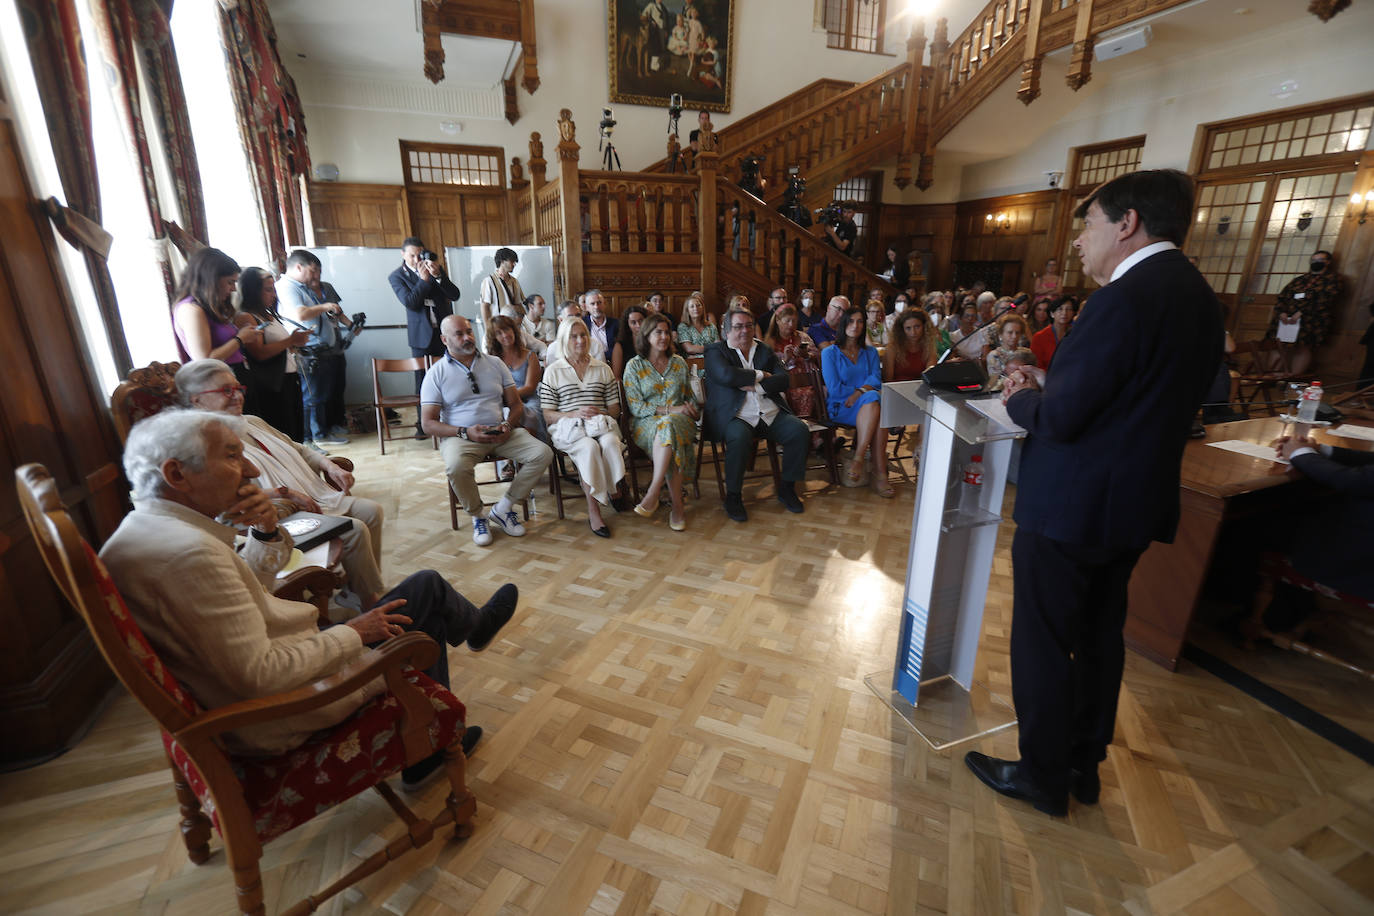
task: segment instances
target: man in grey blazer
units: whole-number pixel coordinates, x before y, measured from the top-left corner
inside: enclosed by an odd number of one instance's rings
[[[778,499],[789,512],[802,513],[804,508],[794,485],[804,478],[810,435],[807,425],[790,411],[782,394],[790,385],[788,372],[772,349],[754,338],[755,323],[753,315],[743,308],[731,308],[724,317],[725,341],[708,346],[705,351],[708,392],[704,415],[707,436],[725,444],[726,512],[733,521],[744,522],[748,518],[740,496],[745,465],[757,437],[762,436],[782,447],[782,468]]]

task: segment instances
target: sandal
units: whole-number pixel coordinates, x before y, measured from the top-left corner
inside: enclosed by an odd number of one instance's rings
[[[880,477],[876,473],[870,478],[870,483],[875,492],[881,497],[889,499],[895,497],[895,490],[885,477]]]

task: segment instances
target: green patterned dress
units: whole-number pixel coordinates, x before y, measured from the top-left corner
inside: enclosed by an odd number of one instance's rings
[[[686,479],[694,479],[696,472],[696,421],[683,414],[655,415],[655,409],[696,402],[690,384],[690,371],[685,359],[675,354],[670,360],[665,373],[660,375],[649,361],[639,356],[632,358],[625,368],[623,380],[632,421],[632,435],[637,445],[651,456],[656,444],[667,444],[673,457],[673,463]]]

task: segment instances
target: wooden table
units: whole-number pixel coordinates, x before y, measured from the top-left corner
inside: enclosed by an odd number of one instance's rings
[[[1226,521],[1271,513],[1292,494],[1290,484],[1300,477],[1282,464],[1212,447],[1207,443],[1238,439],[1266,446],[1292,428],[1276,418],[1262,418],[1209,426],[1206,438],[1187,442],[1181,467],[1180,524],[1173,544],[1152,543],[1137,565],[1130,583],[1130,607],[1124,633],[1127,647],[1171,670],[1175,669]],[[1319,429],[1313,432],[1317,441],[1370,451],[1374,443],[1361,439],[1336,436]]]

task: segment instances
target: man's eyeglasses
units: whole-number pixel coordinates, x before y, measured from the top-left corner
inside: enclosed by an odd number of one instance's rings
[[[731,326],[731,330],[747,330],[754,327],[754,322],[749,321],[747,322],[733,322]]]
[[[209,389],[201,392],[202,395],[207,394],[218,394],[227,399],[231,399],[235,397],[243,397],[246,392],[246,386],[237,384],[233,385],[227,385],[219,388]]]

